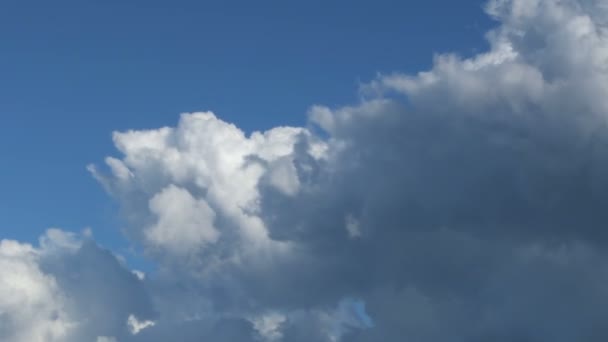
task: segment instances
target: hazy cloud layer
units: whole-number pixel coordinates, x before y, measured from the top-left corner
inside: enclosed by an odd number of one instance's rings
[[[182,115],[176,127],[114,133],[114,142],[122,156],[106,158],[106,167],[89,166],[90,171],[121,205],[127,226],[125,234],[159,269],[144,278],[127,269],[116,257],[85,237],[50,229],[37,247],[6,240],[0,244],[0,339],[10,341],[286,341],[464,341],[605,341],[608,337],[605,319],[608,313],[608,213],[608,127],[608,7],[600,0],[494,0],[487,4],[486,11],[498,21],[498,27],[487,34],[490,50],[467,59],[452,55],[436,55],[433,69],[414,75],[386,74],[361,87],[361,103],[341,108],[311,107],[307,128],[280,127],[248,135],[209,112]]]

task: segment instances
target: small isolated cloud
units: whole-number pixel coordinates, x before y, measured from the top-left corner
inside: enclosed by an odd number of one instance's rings
[[[286,322],[287,318],[285,315],[275,312],[259,315],[253,317],[252,321],[254,328],[263,339],[265,341],[269,342],[280,341],[283,337],[282,329],[282,325]]]
[[[155,326],[155,322],[150,320],[139,321],[135,316],[131,314],[128,318],[127,320],[127,324],[131,333],[131,334],[135,335],[139,333],[143,330],[149,327]]]
[[[100,336],[99,336],[96,341],[97,342],[117,342],[117,341],[114,337]]]
[[[175,127],[114,133],[114,142],[121,156],[106,158],[107,168],[89,167],[95,177],[121,205],[128,237],[159,269],[144,278],[125,268],[111,253],[76,235],[50,229],[37,247],[8,240],[0,244],[0,338],[9,342],[50,341],[234,341],[339,342],[396,341],[607,341],[606,319],[608,304],[608,234],[604,233],[608,218],[608,125],[608,34],[606,5],[596,0],[492,0],[485,8],[499,23],[487,36],[491,48],[468,59],[449,54],[436,56],[432,69],[413,74],[381,75],[361,89],[367,96],[359,103],[341,108],[311,107],[309,128],[279,127],[249,135],[209,112],[183,114]]]

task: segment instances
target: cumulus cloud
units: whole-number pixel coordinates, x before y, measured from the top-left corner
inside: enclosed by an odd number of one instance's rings
[[[3,340],[14,342],[25,341],[61,341],[73,327],[73,323],[66,315],[64,311],[63,299],[54,278],[43,273],[40,269],[38,262],[40,252],[30,245],[8,240],[1,240],[0,248],[0,335]]]
[[[0,245],[0,335],[3,341],[61,342],[92,341],[105,342],[114,341],[128,334],[127,328],[129,313],[136,313],[143,317],[151,317],[155,314],[142,283],[109,252],[86,240],[81,236],[56,229],[50,229],[41,237],[38,247],[9,240],[1,240]]]
[[[176,127],[114,133],[114,143],[122,156],[106,158],[106,167],[89,166],[90,171],[121,205],[126,224],[125,234],[158,268],[143,278],[84,236],[50,229],[37,247],[8,240],[0,243],[0,338],[13,342],[30,341],[302,341],[606,341],[608,330],[603,323],[608,305],[607,215],[604,209],[608,204],[608,146],[608,8],[599,0],[492,0],[485,10],[499,22],[487,36],[490,50],[468,58],[448,54],[436,56],[432,69],[415,74],[384,74],[362,87],[362,102],[342,108],[310,107],[308,128],[280,127],[248,134],[208,112],[182,114]]]
[[[154,246],[164,247],[174,253],[186,252],[195,249],[202,249],[206,244],[216,242],[219,234],[213,224],[215,213],[204,200],[196,200],[187,190],[170,185],[151,198],[149,202],[150,211],[158,220],[144,231],[147,243]]]
[[[605,117],[608,108],[606,79],[607,51],[605,6],[595,1],[491,1],[485,8],[501,24],[487,35],[491,50],[469,58],[452,55],[437,55],[433,68],[415,75],[395,74],[381,76],[363,87],[364,102],[344,108],[311,107],[310,122],[325,131],[321,139],[309,129],[279,128],[249,136],[207,112],[183,115],[177,128],[117,134],[115,140],[124,157],[109,163],[110,176],[97,175],[121,202],[143,204],[139,209],[129,207],[136,242],[151,249],[149,241],[137,237],[139,228],[159,224],[148,203],[168,186],[180,187],[212,208],[219,237],[212,246],[198,247],[198,257],[153,256],[161,264],[175,265],[175,257],[184,262],[163,274],[184,281],[209,309],[208,315],[254,317],[254,327],[269,339],[393,341],[408,339],[421,341],[452,340],[601,340],[608,334],[600,325],[606,294],[601,285],[607,275],[604,265],[606,188]],[[373,324],[355,320],[350,329],[338,329],[341,319],[333,315],[347,297],[363,301]]]

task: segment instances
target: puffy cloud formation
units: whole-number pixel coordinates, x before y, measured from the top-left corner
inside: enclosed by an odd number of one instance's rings
[[[63,305],[61,295],[58,291],[55,279],[45,274],[40,270],[38,262],[39,252],[30,245],[20,244],[14,241],[3,240],[0,245],[0,335],[4,341],[42,341],[47,340],[58,341],[65,336],[71,328],[72,324],[63,311]]]
[[[107,170],[91,166],[91,172],[121,204],[127,224],[125,235],[159,267],[152,275],[136,276],[107,251],[79,237],[52,229],[36,247],[4,240],[0,246],[0,337],[9,341],[301,341],[429,341],[606,341],[608,333],[604,320],[608,312],[608,236],[606,232],[608,196],[608,7],[600,0],[492,0],[485,8],[500,24],[487,34],[490,50],[467,59],[451,55],[436,56],[433,68],[415,75],[385,74],[363,87],[361,103],[343,108],[311,107],[309,128],[279,127],[249,135],[209,112],[184,114],[176,127],[114,133],[114,143],[123,156],[106,158]]]
[[[121,340],[129,337],[127,322],[130,316],[153,317],[152,304],[146,290],[136,276],[127,270],[114,255],[80,236],[51,228],[41,239],[38,247],[9,240],[0,241],[0,336],[3,341],[16,342],[28,341],[39,342],[90,341],[105,342]]]

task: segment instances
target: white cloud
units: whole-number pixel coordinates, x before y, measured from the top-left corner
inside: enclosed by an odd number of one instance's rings
[[[155,322],[150,320],[139,321],[135,316],[131,314],[129,316],[127,320],[127,324],[131,333],[134,335],[136,335],[145,329],[151,327],[155,325]]]
[[[144,272],[137,270],[132,270],[131,272],[140,280],[145,280],[145,278],[146,274]]]
[[[362,235],[360,224],[358,220],[352,215],[347,215],[345,219],[345,226],[348,233],[349,237],[354,238],[356,238],[361,237],[361,233]]]
[[[252,321],[254,328],[262,337],[265,341],[269,342],[280,341],[283,336],[281,330],[281,326],[287,319],[283,314],[275,312],[270,313],[261,315],[253,317]]]
[[[0,245],[0,335],[5,342],[42,342],[63,341],[74,327],[74,322],[67,316],[64,306],[64,298],[53,277],[44,273],[40,268],[39,261],[41,251],[29,245],[9,240],[1,240]]]
[[[298,192],[300,184],[295,166],[290,158],[284,157],[275,161],[270,165],[268,173],[268,183],[286,195],[294,195]]]
[[[0,337],[3,341],[14,342],[42,342],[117,341],[128,335],[126,324],[129,312],[135,312],[142,317],[151,317],[150,302],[139,280],[124,267],[115,256],[90,242],[83,241],[81,236],[54,228],[48,230],[40,239],[39,247],[3,239],[0,244]],[[146,319],[139,322],[138,329],[149,326]]]
[[[263,133],[255,132],[249,138],[235,126],[219,120],[211,112],[183,114],[177,128],[166,127],[158,130],[134,131],[114,134],[114,141],[119,150],[125,154],[125,158],[121,160],[110,158],[106,160],[112,174],[112,178],[105,177],[93,166],[88,167],[111,192],[127,203],[131,197],[145,196],[149,198],[162,194],[166,187],[173,186],[189,192],[198,203],[205,203],[220,219],[231,221],[242,237],[256,243],[267,242],[265,230],[257,217],[251,215],[256,209],[258,199],[257,184],[267,165],[291,153],[299,135],[307,132],[302,128],[279,127]],[[274,182],[286,191],[294,191],[297,180],[290,173],[290,169],[277,161]],[[127,213],[138,225],[147,220],[148,214],[139,215],[143,208],[129,208]],[[207,237],[199,240],[214,240],[211,230],[207,229]],[[165,233],[166,229],[157,228],[152,230]]]
[[[97,342],[117,342],[117,341],[114,337],[100,336],[99,336],[96,341]]]
[[[152,246],[166,248],[176,254],[187,253],[193,250],[200,249],[211,243],[215,243],[219,237],[219,231],[214,227],[215,213],[204,200],[197,200],[185,189],[170,185],[162,190],[151,198],[149,204],[150,211],[157,219],[154,224],[146,228],[144,232],[147,240]]]

